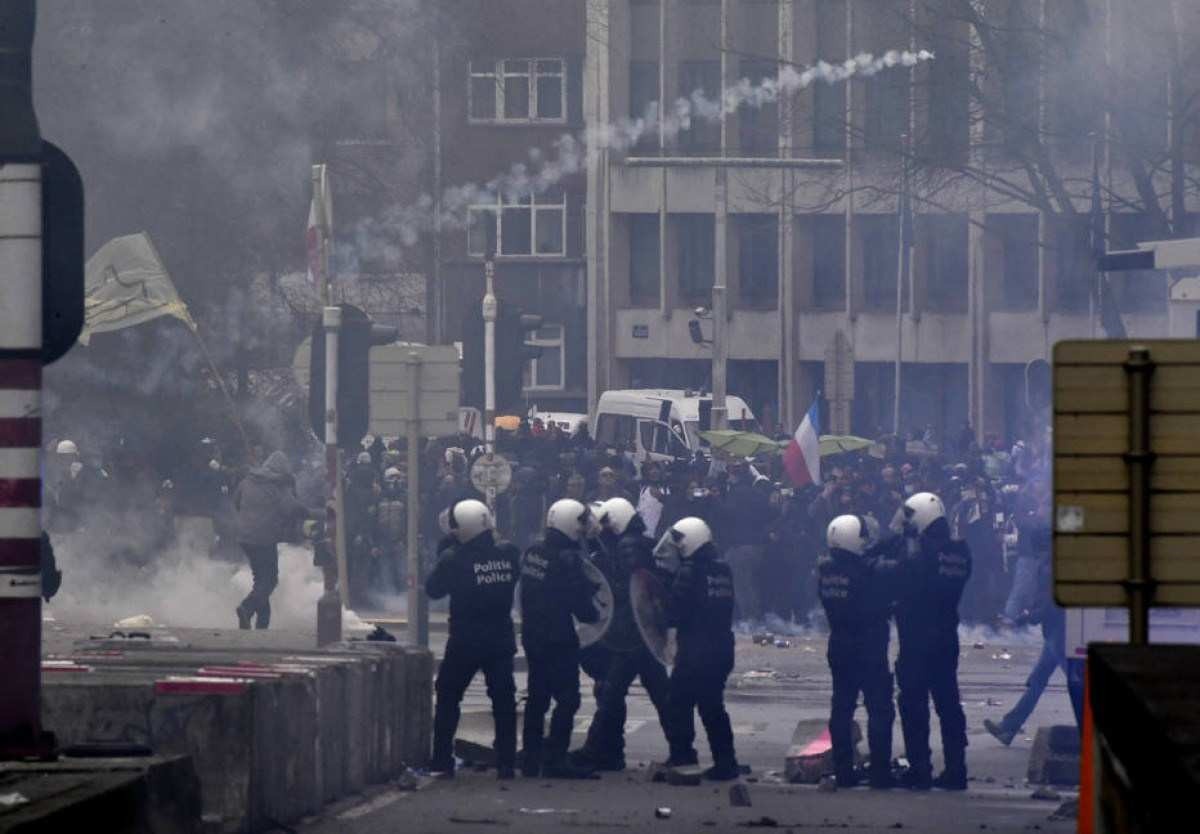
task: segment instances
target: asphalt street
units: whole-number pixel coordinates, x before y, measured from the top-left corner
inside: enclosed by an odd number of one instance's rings
[[[648,764],[665,758],[666,745],[652,707],[641,688],[631,690],[627,728],[627,771],[584,782],[519,779],[501,784],[490,771],[463,768],[453,781],[422,780],[415,792],[388,785],[340,805],[300,829],[307,834],[379,834],[396,831],[464,833],[509,828],[519,831],[605,830],[714,831],[771,828],[798,831],[827,830],[949,832],[1074,831],[1074,821],[1053,818],[1061,803],[1074,795],[1060,789],[1060,798],[1035,799],[1025,779],[1032,739],[1037,727],[1074,722],[1062,675],[1055,677],[1027,726],[1008,749],[988,735],[981,724],[985,717],[999,718],[1018,698],[1041,645],[1037,634],[1002,635],[964,631],[960,667],[962,700],[968,720],[970,787],[965,793],[875,792],[863,789],[822,792],[816,786],[785,784],[782,774],[785,756],[798,721],[827,719],[830,689],[822,635],[790,635],[788,647],[755,645],[749,634],[739,635],[737,667],[728,684],[727,701],[735,730],[738,758],[752,770],[744,779],[752,806],[732,807],[727,784],[678,787],[648,782]],[[468,691],[458,738],[490,746],[492,726],[481,678]],[[581,677],[585,703],[577,717],[575,744],[580,743],[594,708],[588,678]],[[941,766],[937,720],[933,721],[935,768]],[[904,755],[897,722],[894,756]],[[708,757],[697,721],[702,765]],[[524,694],[524,673],[518,672],[518,689]],[[669,817],[656,817],[656,809],[670,809]],[[434,632],[435,652],[444,635]],[[865,712],[856,715],[865,730]]]

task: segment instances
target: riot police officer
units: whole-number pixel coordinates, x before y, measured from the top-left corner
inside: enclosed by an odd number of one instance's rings
[[[936,787],[949,790],[966,790],[967,782],[965,751],[967,744],[965,716],[960,701],[957,677],[959,603],[972,569],[971,553],[965,542],[952,540],[944,506],[936,495],[926,492],[915,494],[904,502],[898,514],[909,553],[901,559],[897,571],[899,597],[896,612],[899,642],[896,676],[899,690],[898,705],[910,768],[900,779],[903,785],[917,791]],[[931,778],[929,701],[931,697],[941,726],[945,771],[936,779]]]
[[[870,753],[869,785],[877,790],[892,787],[890,766],[894,718],[892,678],[888,658],[890,599],[882,579],[875,571],[871,524],[862,516],[840,515],[829,524],[827,531],[828,554],[820,559],[817,567],[819,595],[830,626],[827,654],[832,680],[832,700],[829,726],[837,787],[851,787],[859,781],[855,768],[852,723],[859,693],[862,692],[868,715],[868,738]]]
[[[449,637],[435,686],[437,696],[435,708],[432,770],[446,778],[454,775],[453,742],[460,715],[460,702],[476,671],[484,672],[495,724],[495,748],[498,776],[503,779],[514,777],[516,738],[515,690],[513,660],[516,650],[511,612],[520,554],[512,544],[495,540],[491,513],[481,501],[467,499],[453,504],[447,516],[453,542],[443,550],[439,548],[440,558],[426,582],[426,591],[433,600],[450,595]]]
[[[525,552],[521,567],[520,598],[522,617],[522,642],[528,663],[528,698],[524,714],[522,771],[527,777],[585,778],[593,774],[569,760],[567,753],[575,715],[580,706],[579,677],[580,644],[573,617],[583,622],[595,622],[599,616],[592,601],[595,590],[583,571],[581,545],[588,531],[589,509],[574,499],[561,499],[549,507],[544,536]],[[552,699],[555,705],[543,751],[544,720]]]
[[[599,770],[624,771],[624,728],[626,720],[626,695],[634,679],[639,678],[657,712],[665,734],[666,730],[668,678],[665,666],[647,649],[634,618],[630,588],[634,570],[655,570],[652,544],[645,534],[646,525],[627,498],[615,497],[601,503],[596,511],[599,530],[595,563],[610,583],[614,600],[612,621],[600,643],[609,651],[609,660],[598,699],[598,708],[588,732],[587,742],[577,755],[577,759],[589,763]]]
[[[734,637],[732,629],[734,602],[733,580],[729,567],[718,559],[710,528],[700,519],[690,517],[679,520],[665,532],[655,549],[655,558],[662,563],[675,563],[679,567],[671,584],[666,623],[676,628],[677,654],[669,682],[668,703],[670,756],[666,764],[671,767],[694,765],[699,761],[694,746],[695,733],[693,711],[698,711],[708,739],[714,762],[704,773],[705,778],[722,781],[736,779],[739,774],[730,719],[723,701],[725,683],[734,665]]]

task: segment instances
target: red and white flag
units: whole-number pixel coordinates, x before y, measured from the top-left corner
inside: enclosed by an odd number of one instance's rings
[[[326,279],[326,249],[332,236],[332,221],[331,198],[328,184],[327,171],[325,164],[313,165],[312,184],[313,188],[306,232],[306,240],[308,271],[308,280],[313,287],[320,290]]]
[[[808,411],[784,452],[783,458],[785,468],[794,486],[801,487],[811,484],[819,485],[822,483],[820,471],[819,418],[819,398],[814,400]]]

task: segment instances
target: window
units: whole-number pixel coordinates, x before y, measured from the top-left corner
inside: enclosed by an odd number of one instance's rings
[[[928,309],[935,312],[966,312],[967,302],[968,252],[968,228],[966,215],[925,215],[923,219],[928,233],[925,239],[929,246],[925,279],[926,288],[925,301]]]
[[[989,216],[988,223],[999,240],[1003,259],[1003,281],[1000,296],[1000,308],[1009,311],[1024,311],[1036,309],[1038,305],[1038,220],[1036,215],[1026,214],[1006,214]]]
[[[738,111],[739,149],[742,154],[748,156],[777,156],[779,145],[779,130],[778,107],[774,101],[760,106],[743,105]],[[749,81],[751,85],[758,87],[767,79],[777,77],[777,66],[775,62],[743,59],[740,65],[742,77]]]
[[[697,92],[710,101],[719,101],[721,89],[720,66],[719,61],[692,61],[682,63],[680,67],[680,95],[690,99]],[[702,118],[693,108],[690,127],[680,132],[678,140],[680,149],[686,152],[705,153],[720,150],[720,127],[719,122]]]
[[[812,227],[811,253],[812,257],[812,307],[822,310],[840,310],[845,308],[845,217],[839,214],[820,214],[811,217]]]
[[[565,255],[566,194],[556,188],[543,194],[517,198],[499,197],[496,203],[474,205],[468,208],[468,254],[473,257],[510,256],[559,257]]]
[[[673,428],[664,423],[650,420],[640,420],[637,425],[642,448],[649,452],[676,457],[689,457],[689,451],[678,434],[681,428]]]
[[[738,236],[739,286],[739,296],[742,302],[754,306],[771,308],[775,306],[778,290],[778,222],[776,216],[767,214],[750,214],[733,217]]]
[[[902,67],[893,67],[868,78],[863,86],[865,101],[864,141],[868,149],[897,149],[904,134],[908,132],[909,114],[909,94],[911,71]],[[892,2],[876,3],[870,13],[871,20],[863,22],[872,51],[878,54],[910,40],[910,23],[907,3]]]
[[[847,85],[843,83],[829,84],[817,83],[812,86],[813,94],[813,148],[818,154],[838,156],[844,152],[846,133],[845,115]],[[816,11],[816,39],[820,59],[835,63],[845,60],[846,20],[847,9],[845,0],[818,0]]]
[[[1091,11],[1086,0],[1050,0],[1045,6],[1044,46],[1046,67],[1046,130],[1049,141],[1059,149],[1084,159],[1089,157],[1091,146],[1090,135],[1101,131],[1104,108],[1102,100],[1103,56],[1091,43],[1103,43],[1099,29],[1102,10]],[[1132,35],[1133,28],[1124,27],[1120,38],[1113,37],[1117,48]],[[1122,111],[1135,109],[1134,98],[1121,96],[1124,106],[1115,109]],[[1139,63],[1153,64],[1143,59],[1149,51],[1138,55]],[[1027,110],[1037,110],[1026,105]]]
[[[658,214],[630,214],[630,302],[632,306],[657,306],[660,298],[660,269],[659,246],[660,242],[659,219]]]
[[[861,231],[861,253],[863,268],[863,290],[864,308],[869,311],[894,313],[896,308],[896,287],[898,278],[899,256],[898,223],[896,214],[880,214],[876,215],[857,215],[856,220]],[[908,299],[909,285],[902,288],[902,309],[908,309]]]
[[[658,62],[635,61],[630,63],[630,76],[629,115],[631,119],[657,118],[657,104],[659,97],[659,66]],[[646,152],[658,148],[658,137],[657,130],[648,130],[639,139],[634,148],[635,152]]]
[[[989,138],[1001,135],[1005,151],[1010,154],[1019,154],[1033,147],[1031,143],[1037,139],[1039,108],[1031,105],[1038,99],[1039,31],[1036,5],[1026,0],[1014,0],[1005,11],[1004,29],[1000,36],[1000,45],[1004,69],[1001,79],[1003,92],[1001,112],[994,114],[995,124],[988,123]],[[1049,63],[1059,71],[1065,71],[1068,60],[1061,63]]]
[[[1132,270],[1109,274],[1118,311],[1128,313],[1166,313],[1168,279],[1163,273],[1150,270]],[[1109,249],[1136,249],[1139,243],[1168,237],[1164,229],[1156,223],[1152,217],[1143,213],[1113,213],[1110,220],[1111,237],[1108,245]]]
[[[531,390],[562,390],[564,386],[564,329],[562,325],[550,324],[541,326],[525,343],[542,348],[540,357],[530,361],[526,369],[525,380],[525,388]]]
[[[631,415],[608,413],[602,413],[597,416],[596,437],[597,443],[601,445],[608,445],[620,448],[626,448],[633,442],[636,424],[635,418]]]
[[[950,32],[934,33],[932,50],[938,59],[929,62],[928,121],[925,147],[930,154],[950,162],[961,160],[967,152],[970,126],[968,97],[971,74],[965,46],[965,36]]]
[[[682,214],[677,216],[679,255],[679,285],[683,301],[690,305],[711,303],[711,290],[714,283],[714,249],[715,243],[714,216],[710,214]]]
[[[566,103],[565,63],[560,59],[505,59],[494,62],[470,62],[469,115],[472,122],[540,122],[565,123]]]
[[[1056,219],[1055,243],[1052,252],[1046,254],[1054,258],[1055,272],[1055,292],[1056,308],[1059,312],[1078,313],[1087,312],[1096,272],[1091,256],[1088,217],[1082,214],[1069,221],[1060,217]]]

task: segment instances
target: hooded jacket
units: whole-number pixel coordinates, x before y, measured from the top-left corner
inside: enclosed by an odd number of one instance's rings
[[[269,456],[262,467],[251,470],[239,485],[234,497],[237,539],[240,543],[265,546],[294,539],[298,536],[298,525],[309,513],[295,495],[295,482],[288,461],[283,452],[277,450]]]

